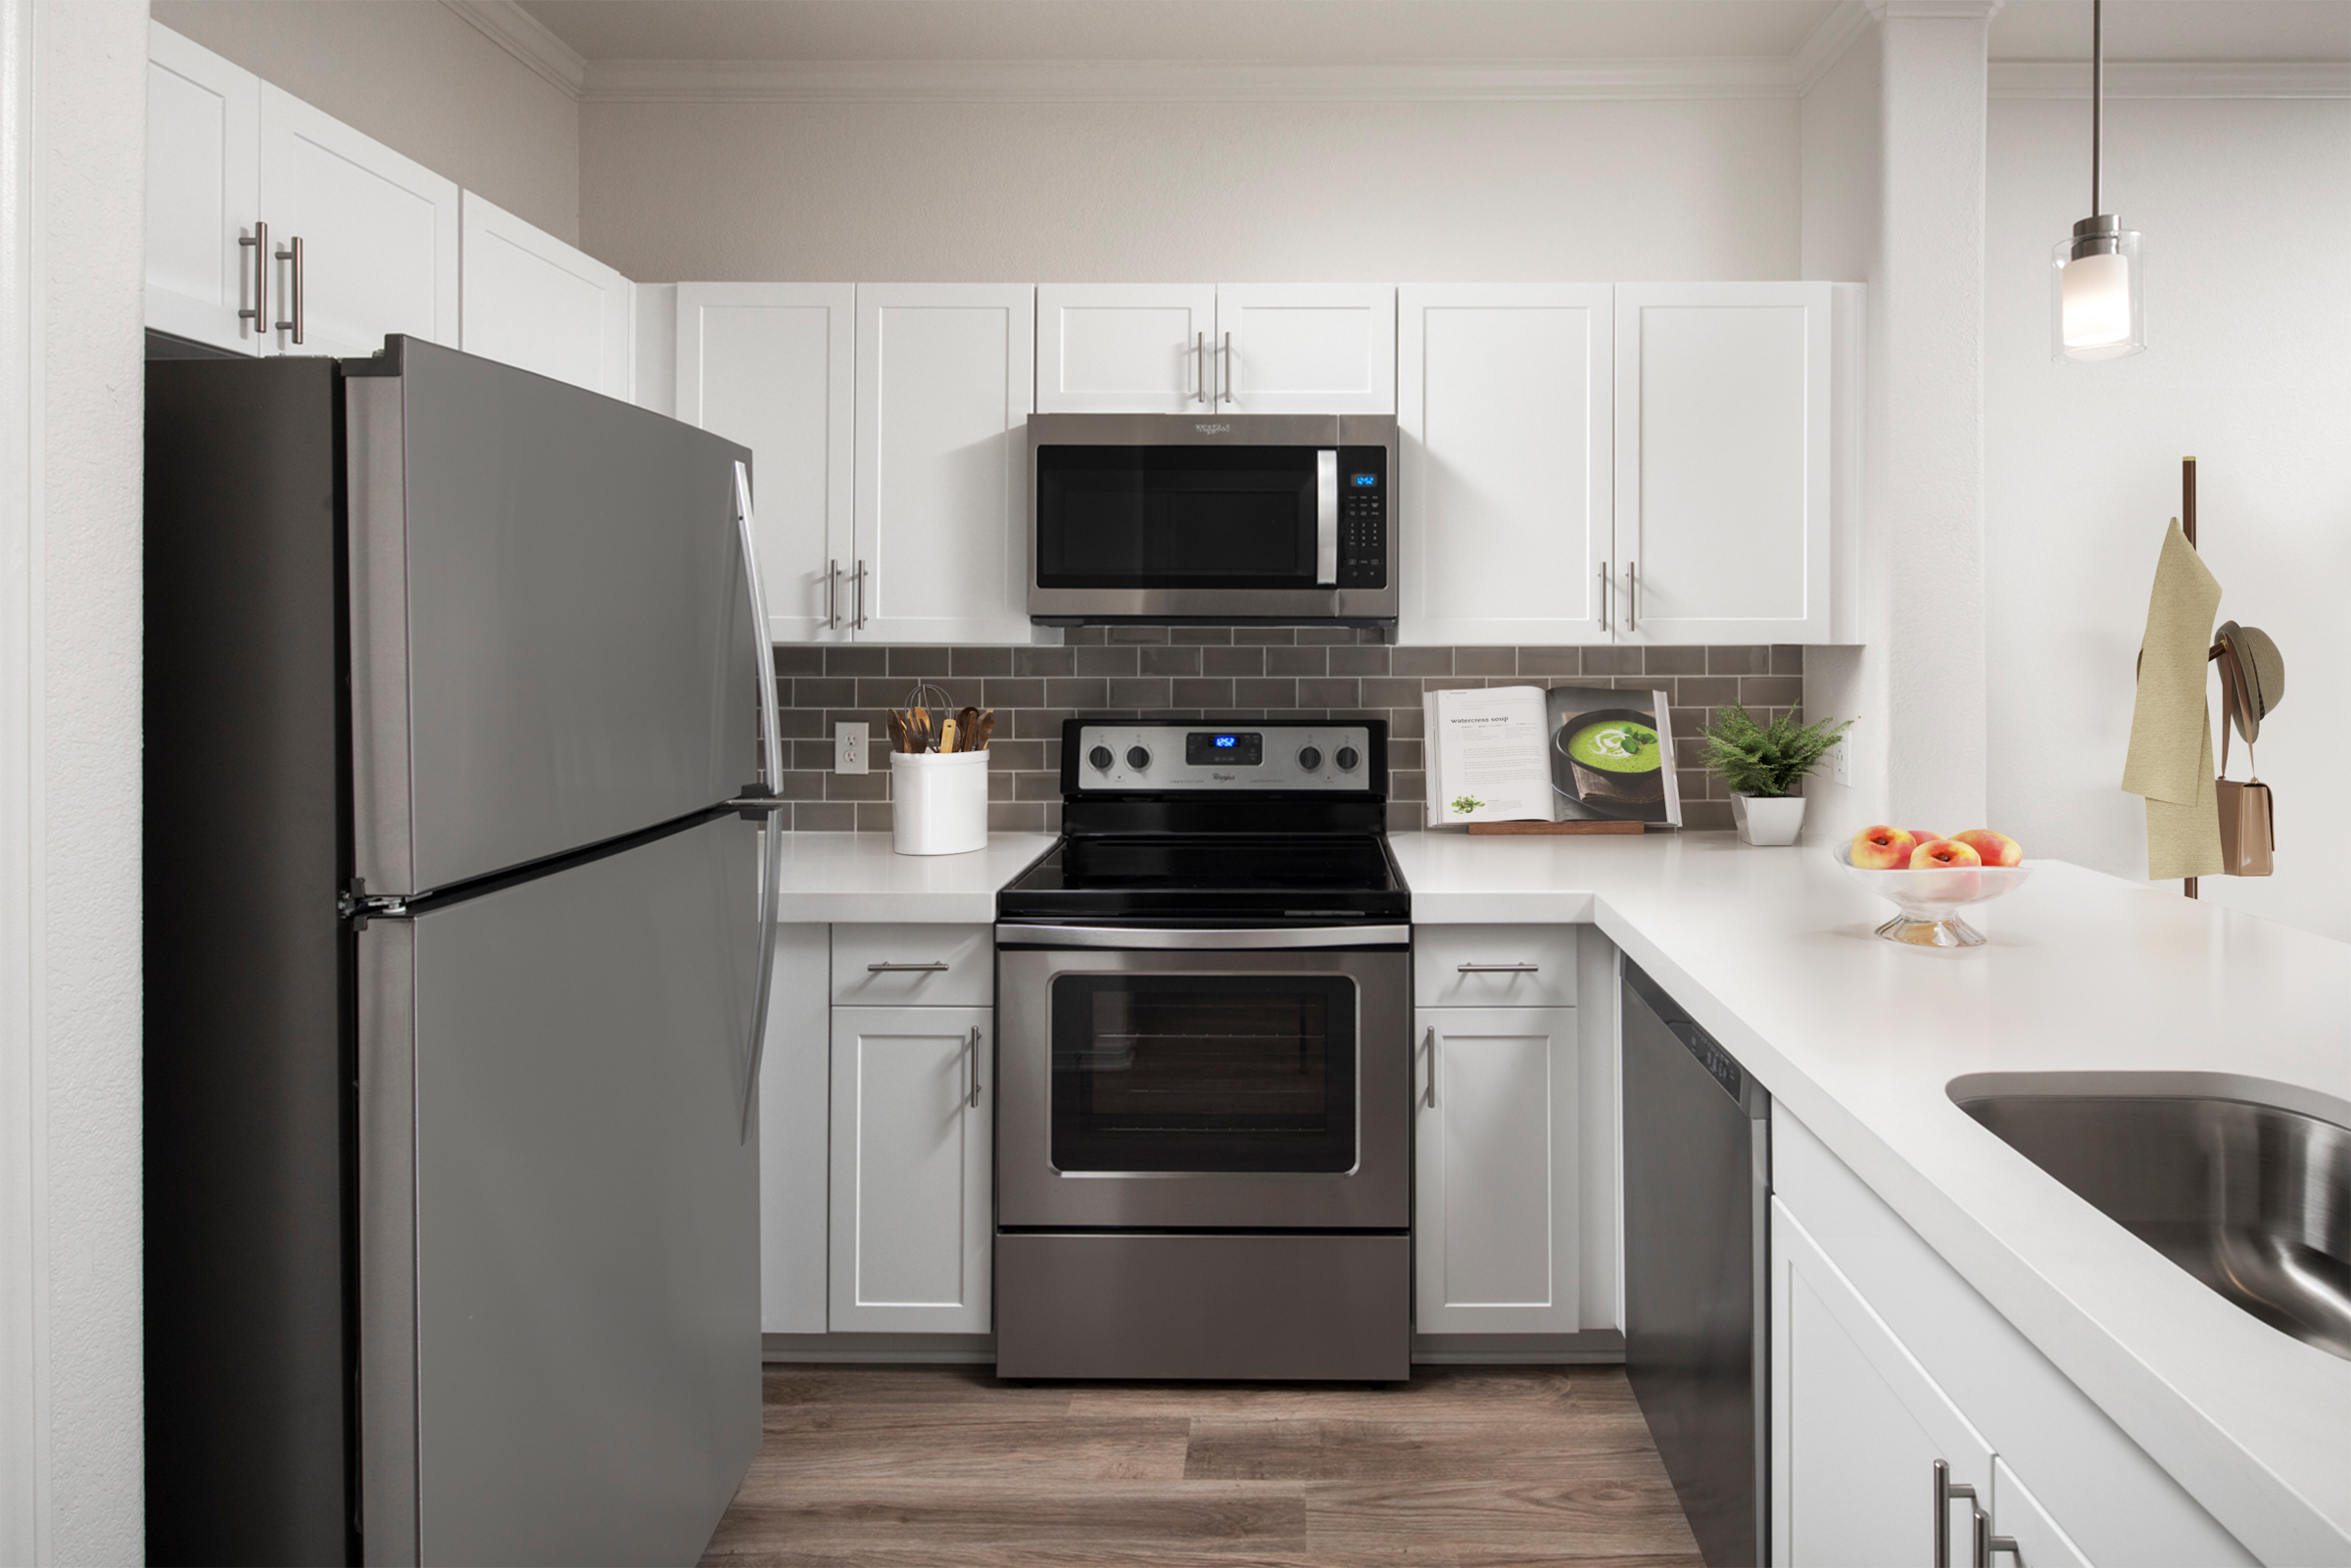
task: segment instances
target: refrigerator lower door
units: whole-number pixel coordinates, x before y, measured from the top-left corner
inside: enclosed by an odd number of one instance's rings
[[[628,1564],[695,1561],[729,1502],[759,1442],[757,1137],[743,1121],[757,961],[757,825],[730,817],[407,921],[374,921],[360,936],[361,1525],[367,1563]]]

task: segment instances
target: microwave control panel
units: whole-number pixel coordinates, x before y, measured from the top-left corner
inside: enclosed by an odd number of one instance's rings
[[[1380,448],[1349,448],[1340,450],[1338,588],[1384,588],[1388,581],[1387,553],[1389,476],[1386,471],[1387,452]]]

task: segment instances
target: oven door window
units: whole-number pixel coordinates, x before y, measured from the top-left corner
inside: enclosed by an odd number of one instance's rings
[[[1271,447],[1194,448],[1047,446],[1037,450],[1036,583],[1039,588],[1207,589],[1314,589],[1316,577],[1317,451],[1312,448]]]
[[[1189,975],[1065,974],[1055,978],[1052,996],[1051,1164],[1061,1171],[1343,1173],[1356,1167],[1358,1075],[1355,984],[1343,975]]]

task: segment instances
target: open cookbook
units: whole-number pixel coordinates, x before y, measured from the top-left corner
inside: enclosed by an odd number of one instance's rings
[[[1667,700],[1664,692],[1568,687],[1515,686],[1425,693],[1427,824],[1432,827],[1482,822],[1606,820],[1681,825]]]

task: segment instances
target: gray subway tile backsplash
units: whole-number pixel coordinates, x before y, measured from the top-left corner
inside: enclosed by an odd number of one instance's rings
[[[1701,767],[1697,736],[1720,705],[1740,700],[1762,721],[1801,704],[1801,646],[1395,647],[1375,633],[1329,627],[1097,627],[1071,629],[1064,647],[791,645],[776,648],[787,769],[779,791],[792,800],[792,828],[803,832],[888,832],[890,826],[885,707],[901,706],[916,682],[927,682],[950,702],[997,709],[991,755],[989,825],[994,832],[1059,830],[1061,726],[1079,715],[1183,721],[1235,717],[1272,719],[1385,719],[1390,734],[1391,829],[1420,827],[1425,786],[1421,694],[1428,689],[1513,684],[1581,684],[1666,691],[1677,741],[1675,759],[1687,829],[1727,830],[1731,825],[1727,794]],[[867,723],[874,771],[863,777],[832,774],[834,725]]]

